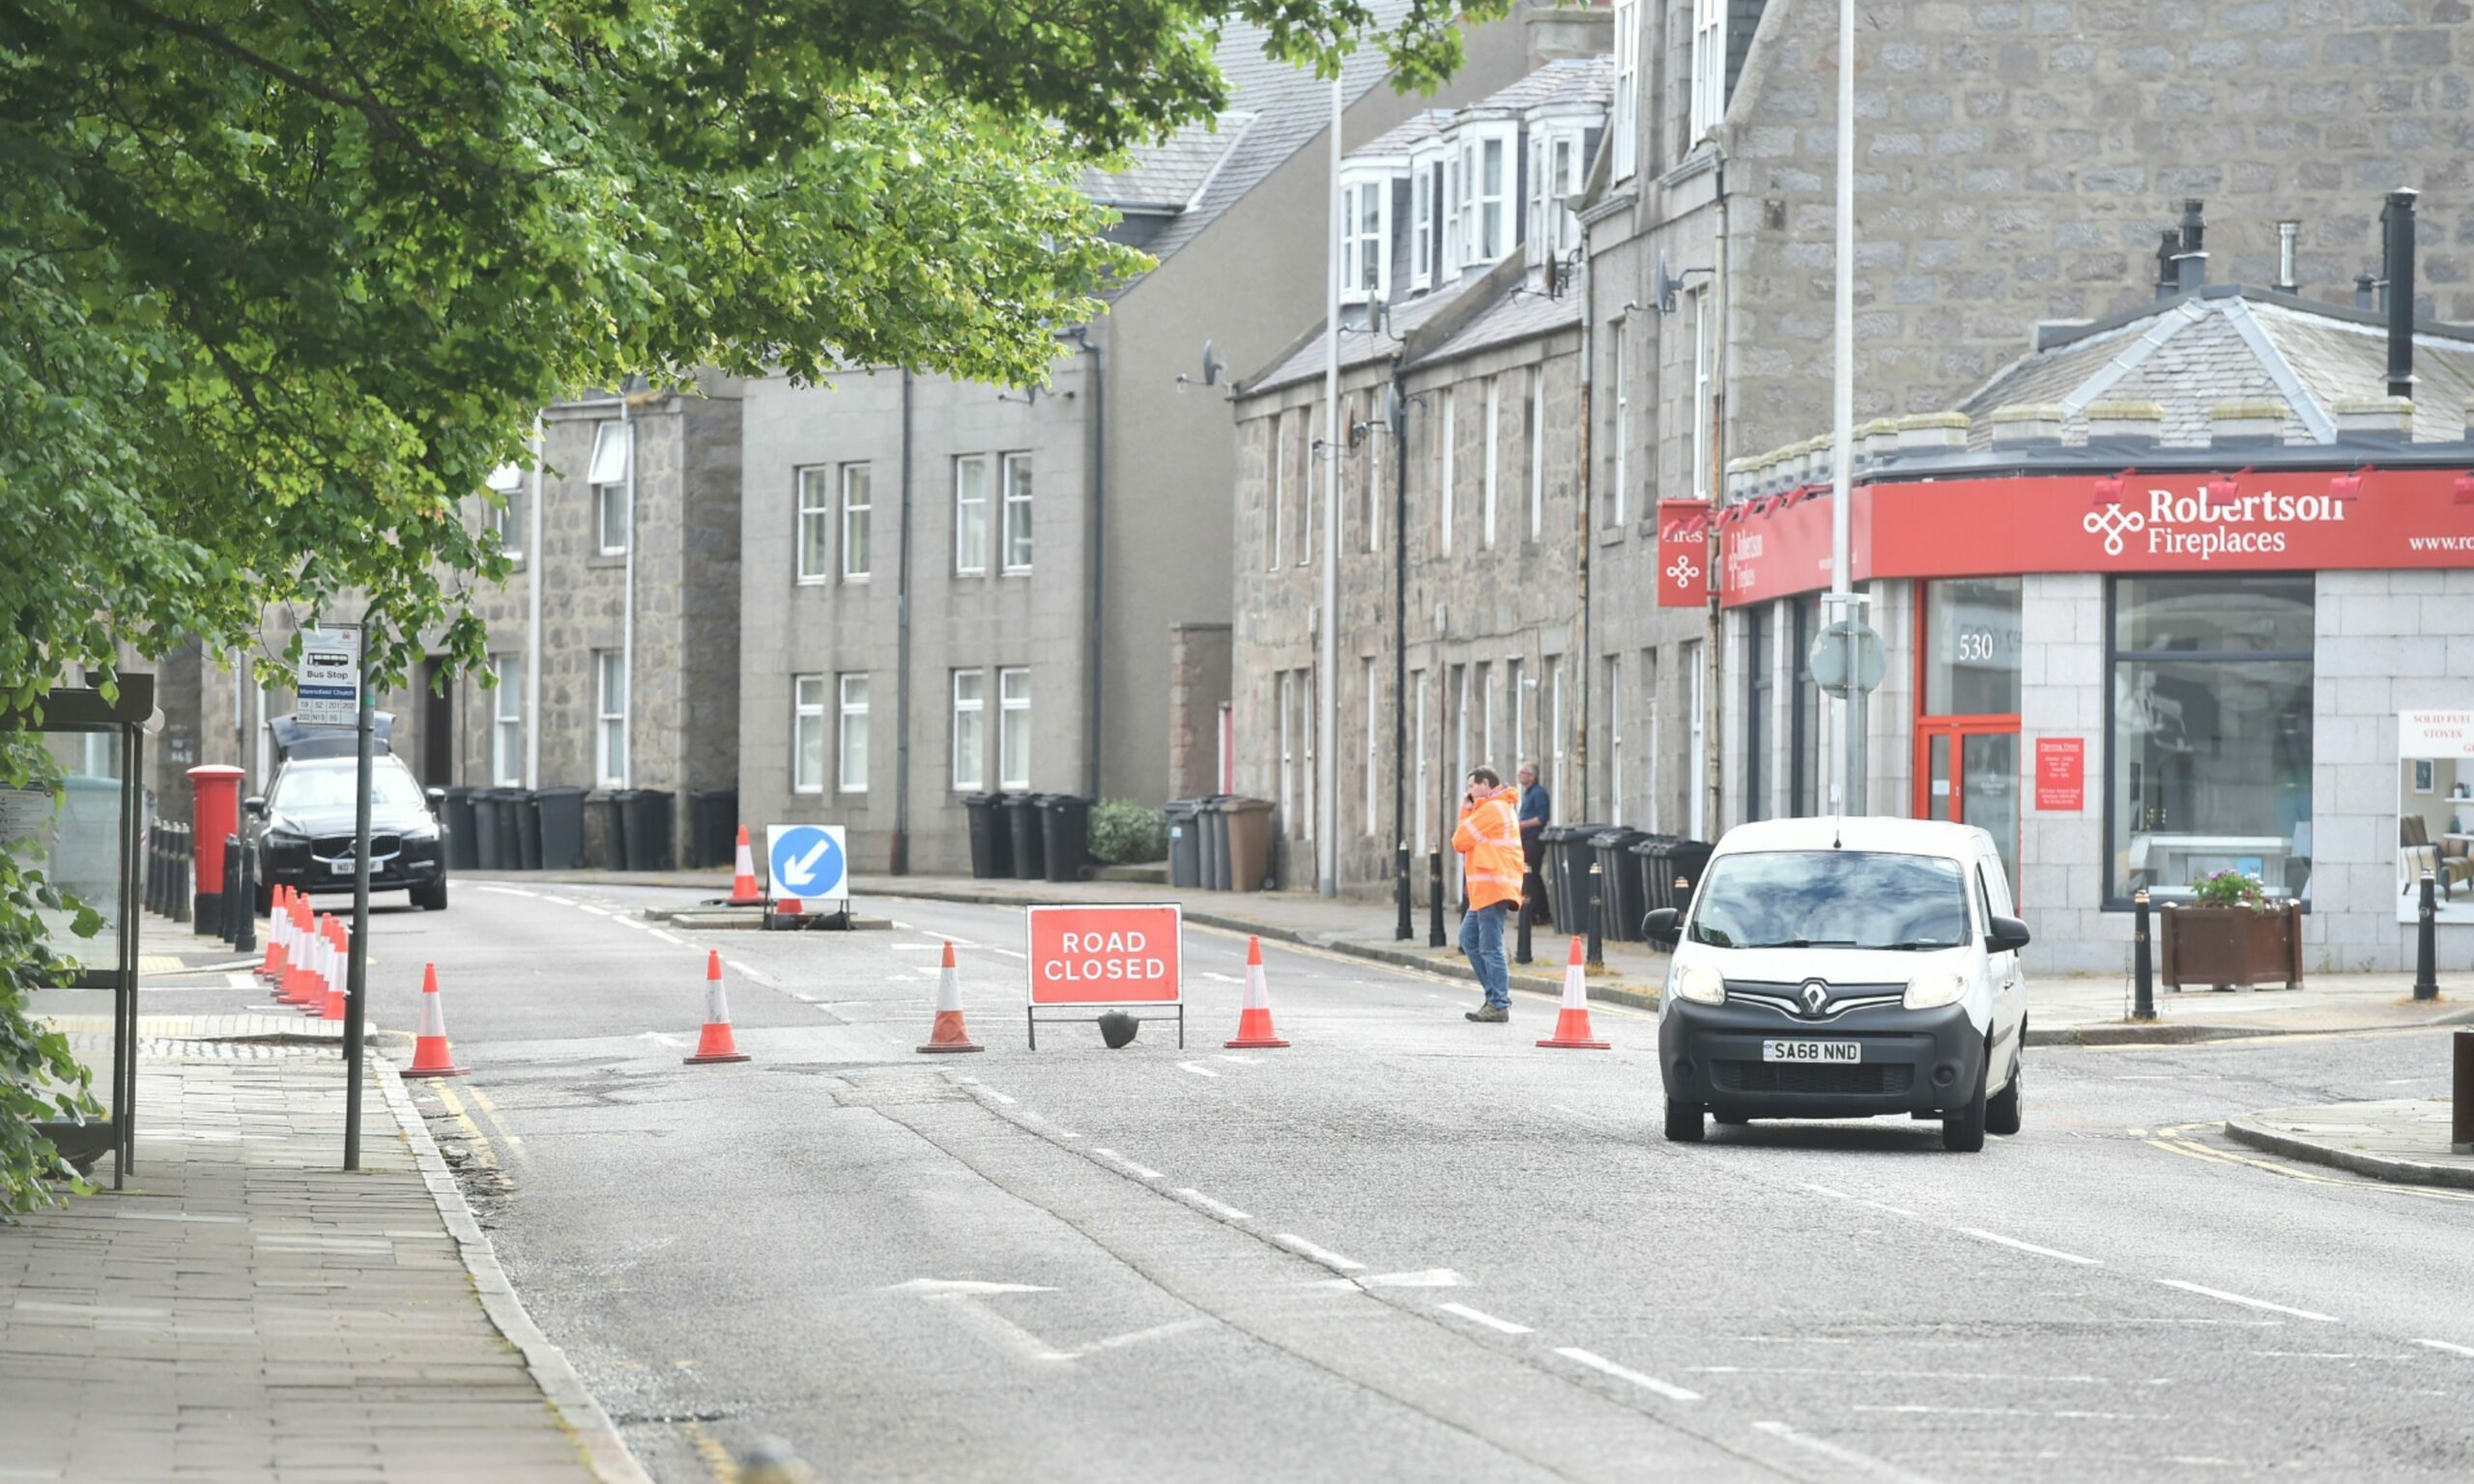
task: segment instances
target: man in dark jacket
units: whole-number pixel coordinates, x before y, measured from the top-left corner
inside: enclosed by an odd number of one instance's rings
[[[1549,794],[1539,781],[1535,763],[1523,763],[1518,770],[1520,797],[1517,813],[1524,856],[1530,875],[1543,880],[1545,848],[1541,837],[1551,813]],[[1529,893],[1531,921],[1538,924],[1549,922],[1546,894],[1539,891]]]

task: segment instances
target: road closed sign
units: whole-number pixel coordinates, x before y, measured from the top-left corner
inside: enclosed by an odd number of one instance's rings
[[[1043,906],[1028,908],[1030,1005],[1176,1004],[1181,998],[1181,914],[1177,905],[1111,906]]]

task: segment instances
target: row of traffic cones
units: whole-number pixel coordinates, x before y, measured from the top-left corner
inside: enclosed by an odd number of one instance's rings
[[[339,1021],[344,1018],[349,931],[339,918],[312,911],[305,894],[281,884],[273,888],[266,955],[254,972],[273,988],[277,1001],[321,1020]]]

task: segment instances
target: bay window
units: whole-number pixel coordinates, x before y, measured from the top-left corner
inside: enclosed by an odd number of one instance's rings
[[[1388,176],[1344,182],[1341,192],[1342,300],[1346,302],[1362,302],[1390,297],[1390,202],[1392,182]]]

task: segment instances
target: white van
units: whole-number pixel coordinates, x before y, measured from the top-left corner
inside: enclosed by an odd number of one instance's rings
[[[1778,819],[1731,829],[1716,846],[1687,908],[1650,912],[1643,932],[1674,955],[1660,1012],[1660,1056],[1669,1140],[1700,1141],[1707,1114],[1733,1125],[1757,1117],[1835,1118],[1896,1114],[1940,1118],[1945,1149],[1980,1151],[1986,1134],[2019,1131],[2027,992],[2018,962],[2029,931],[2017,917],[1995,842],[1982,828],[1950,822],[1859,817]]]

